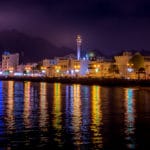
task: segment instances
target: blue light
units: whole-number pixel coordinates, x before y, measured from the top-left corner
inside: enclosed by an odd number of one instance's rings
[[[3,55],[4,54],[5,55],[9,55],[11,53],[8,51],[4,51]]]
[[[133,69],[131,68],[126,69],[129,71],[127,72],[133,72]]]
[[[0,83],[0,118],[3,118],[4,112],[4,104],[2,95],[3,91],[2,80]],[[0,135],[4,133],[3,127],[4,129],[4,123],[3,119],[0,119]]]

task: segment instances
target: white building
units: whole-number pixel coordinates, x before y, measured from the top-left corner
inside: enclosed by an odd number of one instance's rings
[[[132,53],[130,52],[123,52],[123,54],[119,56],[114,56],[115,61],[117,66],[118,66],[120,75],[121,77],[125,77],[126,78],[128,73],[127,70],[129,61],[132,57]]]
[[[19,63],[19,53],[10,54],[9,52],[4,52],[4,54],[2,56],[2,71],[5,72],[5,71],[12,72],[16,70],[17,66]]]

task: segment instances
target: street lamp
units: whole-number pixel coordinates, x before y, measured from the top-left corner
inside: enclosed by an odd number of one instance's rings
[[[46,67],[45,66],[41,66],[41,70],[42,74],[46,75],[44,74],[46,74]]]
[[[30,66],[26,66],[25,68],[26,74],[29,74],[31,71],[31,67]]]
[[[13,67],[9,67],[9,71],[11,74],[14,70],[14,68]]]
[[[80,70],[80,65],[74,65],[74,71],[76,76],[77,76]]]
[[[134,70],[133,67],[133,63],[129,64],[128,62],[127,67],[127,72],[130,76],[131,74],[131,72],[132,74]],[[129,77],[128,76],[128,78],[129,78]]]
[[[74,65],[74,69],[76,73],[78,73],[80,69],[80,65]]]
[[[59,65],[55,66],[55,70],[56,74],[59,74],[60,72],[61,66],[57,66]]]
[[[99,69],[100,65],[98,64],[94,64],[95,72],[98,73],[99,71]]]

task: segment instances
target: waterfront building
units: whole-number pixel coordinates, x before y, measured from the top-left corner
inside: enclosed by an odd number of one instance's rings
[[[112,63],[111,61],[101,60],[95,60],[93,61],[89,61],[88,66],[87,76],[94,77],[101,77],[99,78],[107,77],[105,78],[111,77],[111,73],[109,73],[109,70],[110,66]]]
[[[24,65],[23,71],[24,75],[31,76],[39,76],[40,72],[40,66],[38,69],[38,63],[28,63]]]
[[[24,72],[25,65],[21,64],[17,66],[16,72],[14,72],[14,75],[17,76],[22,76],[23,74],[23,70]]]
[[[123,53],[123,54],[119,56],[114,56],[115,61],[117,66],[118,66],[119,70],[120,77],[123,78],[121,77],[126,78],[127,78],[128,74],[132,74],[131,73],[129,70],[131,69],[127,69],[131,66],[128,66],[129,62],[129,61],[132,57],[132,53],[130,52],[126,52],[128,51],[124,52]]]
[[[56,77],[61,76],[66,76],[67,72],[68,74],[69,66],[69,60],[65,58],[62,58],[57,60],[57,64],[54,66],[55,74],[54,76],[58,76]]]
[[[88,70],[87,75],[91,77],[99,77],[100,75],[100,63],[96,60],[94,61],[89,61],[88,66]]]
[[[42,66],[47,67],[51,66],[50,65],[50,59],[45,59],[43,60],[42,61]]]
[[[143,79],[148,78],[150,74],[150,57],[148,56],[143,56],[138,52],[137,52],[133,54],[130,52],[123,52],[123,55],[121,56],[116,56],[114,57],[116,62],[116,66],[117,65],[119,69],[120,77],[126,78],[129,79],[139,79],[137,78]],[[133,61],[134,59],[134,63],[130,63]]]
[[[16,69],[19,63],[19,53],[10,54],[9,52],[4,52],[2,56],[2,70],[5,74],[9,74],[14,72]]]
[[[0,71],[2,71],[2,61],[0,61]]]
[[[111,71],[109,71],[111,64],[113,64],[115,63],[111,61],[113,60],[102,60],[104,61],[100,62],[100,74],[101,72],[100,77],[105,78],[110,78],[114,76],[109,72]]]
[[[41,70],[44,74],[45,73],[46,76],[48,77],[52,77],[56,76],[55,71],[55,67],[59,59],[59,57],[57,57],[53,59],[46,59],[42,60],[42,63]]]
[[[98,55],[97,51],[91,50],[92,51],[88,51],[86,55],[86,60],[88,60],[87,63],[88,64],[87,69],[86,75],[92,77],[109,77],[110,73],[109,75],[109,69],[110,65],[112,62],[111,60],[107,60],[99,54]]]
[[[47,69],[47,76],[50,77],[55,77],[56,76],[55,65],[50,65]]]
[[[100,77],[109,76],[109,67],[111,63],[110,61],[106,61],[104,58],[99,56],[94,53],[94,51],[89,51],[84,58],[86,59],[82,59],[78,60],[74,55],[68,55],[64,57],[58,57],[54,58],[55,62],[55,64],[51,65],[50,64],[49,70],[49,74],[48,76],[62,77],[63,76],[74,77],[85,76],[96,77]]]
[[[144,56],[144,66],[146,77],[146,79],[150,79],[150,56]]]
[[[38,63],[28,63],[24,65],[18,65],[19,63],[19,55],[18,53],[14,54],[10,54],[9,52],[5,52],[2,56],[1,71],[2,69],[1,75],[12,75],[19,76],[23,75],[30,76],[38,76],[59,77],[86,77],[107,78],[116,78],[137,79],[150,79],[150,56],[143,56],[139,53],[123,52],[122,55],[116,56],[114,56],[114,60],[106,59],[101,55],[96,52],[97,51],[91,50],[93,51],[88,51],[84,56],[84,57],[78,60],[76,56],[72,54],[62,57],[56,57],[53,59],[45,59]],[[136,58],[136,61],[133,59]]]
[[[56,62],[55,64],[50,66],[50,71],[51,69],[50,73],[51,75],[59,77],[57,76],[76,76],[80,75],[80,60],[77,60],[74,55],[70,54],[72,55],[68,55],[63,57],[59,57],[55,58],[55,62]],[[53,71],[54,70],[56,71]]]

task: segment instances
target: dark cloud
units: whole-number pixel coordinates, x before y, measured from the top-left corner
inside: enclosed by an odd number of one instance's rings
[[[92,49],[96,48],[102,51],[109,52],[127,48],[130,49],[139,49],[143,48],[150,49],[149,38],[150,40],[150,18],[150,2],[147,0],[121,0],[123,1],[117,0],[20,0],[0,0],[0,30],[15,29],[33,36],[38,36],[46,39],[51,42],[58,47],[65,46],[75,49],[75,38],[76,34],[81,34],[83,38],[83,49]]]

